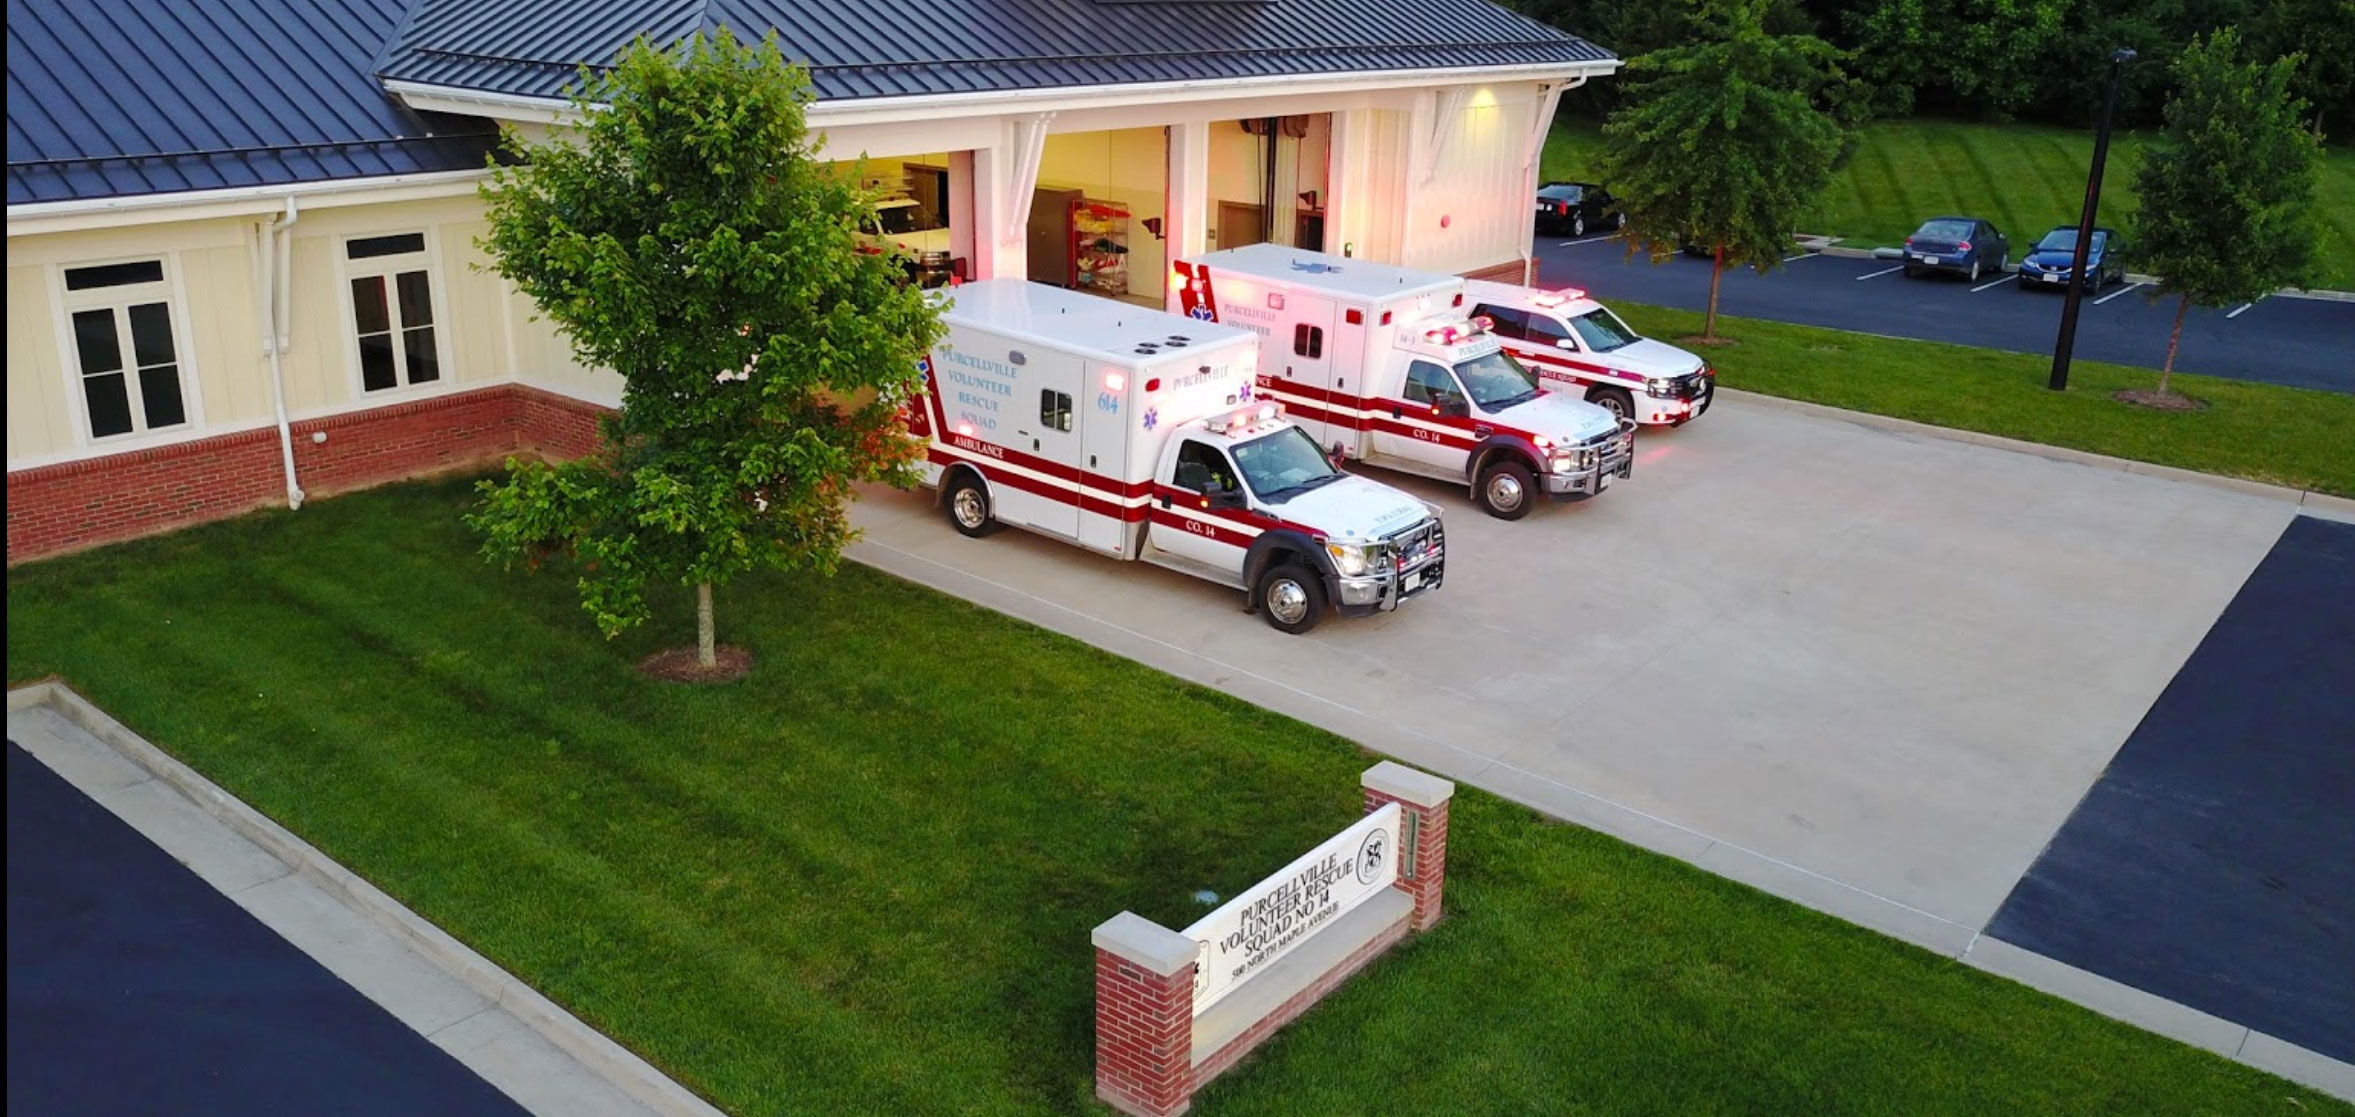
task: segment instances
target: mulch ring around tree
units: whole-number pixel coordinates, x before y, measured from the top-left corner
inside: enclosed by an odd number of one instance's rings
[[[747,648],[734,645],[721,645],[716,648],[716,664],[710,668],[701,667],[697,661],[697,649],[691,646],[672,648],[657,652],[640,661],[638,671],[646,676],[671,682],[707,684],[732,682],[745,677],[753,666],[753,656]]]
[[[2122,390],[2112,393],[2112,398],[2125,404],[2156,410],[2184,412],[2202,410],[2208,406],[2205,402],[2192,397],[2172,392],[2163,393],[2143,390]]]

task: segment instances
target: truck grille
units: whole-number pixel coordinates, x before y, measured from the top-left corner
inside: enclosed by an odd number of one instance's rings
[[[1444,534],[1439,520],[1435,518],[1428,519],[1385,538],[1384,542],[1394,559],[1396,569],[1403,571],[1416,569],[1443,556],[1444,548]]]

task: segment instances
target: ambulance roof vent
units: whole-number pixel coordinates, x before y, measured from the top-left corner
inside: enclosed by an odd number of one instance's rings
[[[1159,351],[1158,346],[1150,343],[1141,343],[1135,347],[1134,352],[1140,355],[1156,355]]]
[[[1167,340],[1167,344],[1178,346],[1186,345],[1191,343],[1191,338],[1184,335],[1170,335]]]

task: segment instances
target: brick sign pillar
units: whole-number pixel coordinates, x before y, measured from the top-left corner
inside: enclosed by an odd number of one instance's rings
[[[1416,932],[1431,929],[1441,918],[1445,873],[1449,807],[1455,783],[1385,760],[1362,774],[1366,813],[1394,801],[1402,807],[1401,861],[1395,887],[1409,894],[1414,903],[1411,927]]]
[[[1096,989],[1096,1095],[1114,1108],[1137,1117],[1170,1117],[1187,1111],[1192,1091],[1193,1002],[1197,945],[1193,940],[1132,913],[1124,912],[1094,929]]]

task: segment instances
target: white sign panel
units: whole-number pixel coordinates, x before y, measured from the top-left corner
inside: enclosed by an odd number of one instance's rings
[[[1199,945],[1194,1008],[1196,1015],[1280,958],[1320,928],[1396,883],[1401,809],[1396,802],[1388,803],[1190,926],[1183,933]]]

